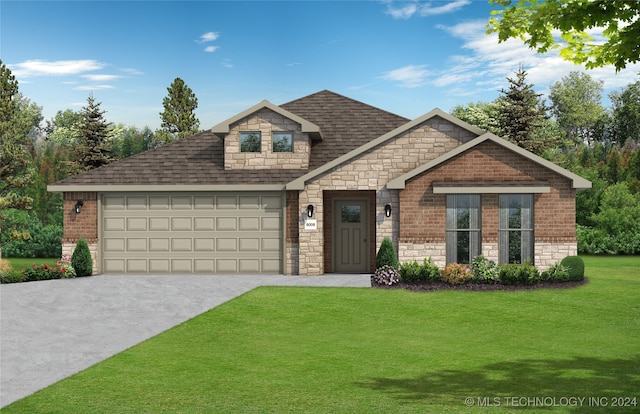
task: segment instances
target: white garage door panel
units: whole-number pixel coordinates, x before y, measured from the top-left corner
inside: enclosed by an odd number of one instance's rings
[[[108,273],[280,273],[282,268],[281,258],[282,240],[282,214],[283,204],[281,195],[270,193],[242,193],[237,195],[226,193],[186,193],[175,195],[164,193],[139,193],[135,194],[104,194],[102,200],[102,236],[103,272]]]

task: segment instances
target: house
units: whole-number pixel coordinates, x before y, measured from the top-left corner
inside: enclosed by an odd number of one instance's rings
[[[88,240],[94,259],[94,273],[282,273],[290,275],[320,275],[326,273],[373,273],[376,252],[385,236],[392,239],[401,262],[431,258],[441,267],[450,262],[467,263],[478,254],[503,262],[532,261],[541,270],[576,252],[575,215],[575,192],[592,186],[590,182],[493,134],[485,132],[436,108],[413,121],[326,90],[277,106],[265,100],[200,134],[51,184],[47,190],[64,193],[64,254],[70,254],[80,237]]]

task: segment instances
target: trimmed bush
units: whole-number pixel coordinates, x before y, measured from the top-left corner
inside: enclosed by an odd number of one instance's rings
[[[532,285],[538,283],[540,279],[540,273],[535,267],[529,264],[504,264],[499,266],[500,272],[499,274],[500,282],[505,285]]]
[[[568,272],[568,280],[573,281],[578,281],[584,279],[584,263],[583,259],[577,256],[566,256],[559,264],[567,268]]]
[[[384,266],[389,266],[395,269],[398,269],[398,261],[396,252],[392,242],[390,238],[385,237],[381,245],[376,257],[376,269],[382,268]]]
[[[431,258],[425,259],[421,265],[415,260],[412,262],[407,262],[400,264],[399,272],[401,281],[407,283],[424,283],[435,282],[441,280],[440,271],[437,265],[433,262]]]
[[[93,269],[93,263],[90,251],[86,239],[82,238],[78,241],[76,246],[72,255],[71,262],[72,267],[74,268],[77,277],[86,276],[91,276]]]
[[[450,263],[442,270],[441,277],[444,282],[454,285],[460,285],[472,280],[472,276],[470,268],[467,265],[455,263]]]
[[[548,268],[548,269],[542,272],[540,276],[540,280],[544,282],[562,282],[569,281],[569,276],[568,269],[564,266],[559,263],[556,263]]]

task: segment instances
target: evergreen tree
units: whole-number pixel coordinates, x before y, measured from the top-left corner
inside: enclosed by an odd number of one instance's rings
[[[12,73],[0,60],[0,230],[1,232],[4,214],[8,208],[26,209],[31,208],[32,198],[25,194],[24,189],[30,186],[33,181],[33,177],[31,165],[31,157],[27,145],[27,133],[23,134],[22,129],[17,127],[20,120],[24,118],[21,114],[21,96],[18,91],[18,83]],[[0,246],[0,258],[1,256],[1,244]]]
[[[539,155],[547,149],[554,147],[557,143],[556,138],[549,136],[545,136],[545,123],[549,118],[546,113],[548,109],[540,99],[541,94],[537,94],[533,89],[534,84],[527,84],[525,80],[527,72],[520,68],[516,75],[517,79],[507,78],[510,84],[509,90],[501,90],[503,105],[499,106],[498,117],[500,128],[505,138],[526,149]]]
[[[79,130],[78,145],[76,149],[75,159],[81,170],[90,170],[102,166],[114,160],[106,142],[109,124],[103,116],[106,111],[102,111],[98,102],[90,95],[87,101],[88,105],[82,109],[82,120],[79,126]]]
[[[169,95],[163,99],[163,103],[164,111],[160,114],[162,122],[162,129],[157,132],[158,137],[165,143],[181,139],[199,132],[199,121],[196,117],[194,112],[198,105],[198,101],[194,93],[185,83],[182,79],[176,78],[167,90]]]

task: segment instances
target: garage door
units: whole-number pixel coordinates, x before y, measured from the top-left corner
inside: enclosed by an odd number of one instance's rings
[[[102,195],[102,273],[281,273],[282,218],[283,202],[281,193],[128,193],[116,194],[107,193]]]

